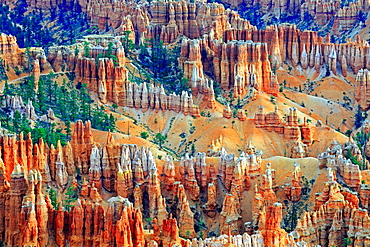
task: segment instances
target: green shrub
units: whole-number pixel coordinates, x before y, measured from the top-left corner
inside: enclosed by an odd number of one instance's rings
[[[141,132],[140,135],[141,138],[146,139],[150,136],[149,135],[147,132]]]

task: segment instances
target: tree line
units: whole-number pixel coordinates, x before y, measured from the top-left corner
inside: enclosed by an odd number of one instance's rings
[[[138,69],[140,77],[135,76],[136,73],[131,73],[132,78],[135,82],[139,83],[144,80],[148,83],[153,82],[163,85],[164,89],[170,93],[174,92],[179,95],[183,91],[189,91],[188,81],[184,76],[183,72],[179,65],[178,60],[180,53],[180,46],[178,45],[170,48],[163,43],[158,37],[156,38],[146,39],[144,43],[137,46],[128,38],[131,31],[125,31],[123,34],[122,42],[126,55],[131,59]],[[135,55],[136,51],[139,55]]]
[[[58,44],[69,44],[74,43],[77,38],[80,38],[84,35],[96,32],[96,27],[89,28],[86,14],[81,11],[81,8],[76,1],[72,2],[72,6],[68,6],[60,3],[57,8],[53,8],[50,10],[50,14],[46,14],[39,10],[26,11],[28,6],[25,0],[18,0],[13,9],[8,5],[0,3],[0,32],[16,36],[19,47],[32,47],[39,46],[46,47]]]
[[[26,103],[31,100],[37,116],[41,116],[47,114],[49,109],[53,110],[55,116],[64,121],[65,129],[59,128],[53,123],[37,120],[33,129],[30,126],[30,121],[27,117],[16,111],[11,119],[11,113],[9,108],[2,108],[0,111],[0,121],[2,126],[12,132],[17,133],[22,132],[26,134],[31,132],[35,143],[41,136],[49,144],[54,144],[59,140],[64,144],[70,139],[71,135],[70,123],[79,120],[85,121],[90,120],[93,128],[105,131],[114,131],[116,120],[112,114],[107,114],[102,106],[98,107],[91,98],[88,92],[87,85],[81,83],[73,84],[74,75],[71,73],[68,74],[69,80],[64,79],[61,86],[55,80],[57,75],[51,72],[47,75],[41,76],[37,88],[33,74],[26,78],[19,84],[11,84],[5,83],[3,95],[16,96],[17,95],[21,97],[24,103]]]

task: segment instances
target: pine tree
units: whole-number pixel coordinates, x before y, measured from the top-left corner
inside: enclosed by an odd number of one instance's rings
[[[122,34],[122,44],[124,48],[125,52],[125,54],[129,57],[131,57],[133,54],[133,50],[135,49],[135,45],[131,39],[130,38],[131,31],[123,31]]]
[[[195,145],[196,144],[192,143],[191,148],[191,155],[194,155],[196,151]]]
[[[51,188],[49,190],[49,196],[51,203],[53,206],[55,210],[57,210],[59,206],[59,203],[57,203],[57,191],[55,189]]]
[[[31,132],[30,122],[27,116],[25,115],[21,115],[21,117],[20,128],[19,133],[22,132],[25,134],[29,134],[27,133]]]
[[[109,129],[110,131],[114,131],[116,127],[115,124],[116,120],[113,115],[114,114],[110,114],[109,117]]]
[[[66,196],[64,201],[63,202],[63,206],[69,213],[71,209],[73,205],[73,204],[78,198],[77,188],[72,185],[73,186],[68,187],[67,192],[65,194]]]
[[[67,108],[71,110],[68,111],[68,115],[67,119],[71,121],[74,121],[78,119],[80,114],[81,114],[81,107],[82,107],[81,103],[79,99],[79,91],[75,89],[72,89],[67,96],[68,96],[67,103]]]
[[[19,93],[20,93],[23,99],[23,100],[27,101],[30,100],[34,100],[36,95],[36,93],[35,88],[36,88],[34,75],[31,75],[25,79],[25,82],[23,87],[24,91],[20,91]]]
[[[161,133],[157,133],[155,136],[154,140],[160,147],[161,148],[162,148],[162,144],[164,144],[165,139],[166,141],[166,136],[162,135]]]
[[[59,113],[63,120],[64,119],[69,119],[68,116],[68,111],[72,110],[71,109],[67,109],[66,105],[67,103],[67,97],[68,91],[66,87],[64,86],[67,84],[63,83],[63,85],[59,87],[57,87],[56,92],[56,107],[55,111]]]
[[[113,49],[114,45],[113,42],[109,42],[107,50],[105,54],[106,57],[111,57],[109,56],[113,55]]]
[[[0,58],[0,81],[8,80],[8,77],[5,71],[3,64],[3,58]],[[0,56],[2,54],[1,50],[0,52]]]
[[[5,81],[5,83],[3,93],[5,95],[13,96],[14,94],[12,90],[10,88],[8,81]]]
[[[90,49],[91,50],[88,42],[84,42],[84,55],[83,53],[84,57],[91,57],[90,53]]]
[[[149,135],[147,132],[141,132],[140,135],[141,138],[146,139],[150,136]]]
[[[367,117],[367,113],[362,111],[360,106],[359,105],[355,115],[355,122],[354,124],[356,129],[360,127],[361,127],[361,126],[363,122],[366,118]]]
[[[14,114],[13,119],[13,126],[12,131],[16,133],[20,133],[20,130],[22,122],[22,117],[20,112],[18,111],[17,110]]]
[[[39,127],[39,125],[38,123],[34,129],[33,128],[31,132],[32,134],[32,138],[34,143],[41,138],[46,141],[46,137],[48,134],[45,128]]]
[[[82,120],[85,121],[91,119],[91,99],[88,93],[87,88],[87,84],[85,83],[83,84],[82,84],[79,91],[80,91],[81,110],[81,112]]]
[[[77,45],[76,44],[75,51],[74,52],[75,56],[78,56],[79,52],[79,49]]]
[[[71,127],[71,123],[70,121],[66,121],[65,124],[65,130],[67,138],[70,139],[71,137],[72,132]]]
[[[139,60],[143,67],[148,68],[154,79],[162,84],[166,90],[179,94],[185,90],[189,91],[188,82],[179,66],[178,61],[180,50],[178,49],[169,50],[164,44],[161,40],[152,38],[148,41],[150,42],[140,46]]]
[[[46,93],[45,88],[44,77],[40,77],[40,79],[38,85],[37,99],[38,103],[38,109],[35,110],[38,110],[41,114],[45,114],[47,110],[46,103]]]

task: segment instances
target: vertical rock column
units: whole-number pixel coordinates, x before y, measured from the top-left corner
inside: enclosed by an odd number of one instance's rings
[[[90,121],[86,121],[85,126],[82,121],[77,121],[75,124],[72,136],[71,144],[73,151],[73,155],[76,167],[83,174],[88,174],[90,165],[90,158],[93,142],[91,130],[91,125]]]
[[[6,211],[5,220],[5,230],[6,228],[5,243],[9,246],[13,246],[17,245],[20,241],[21,236],[20,235],[19,222],[22,203],[22,200],[25,195],[28,188],[26,181],[24,177],[24,173],[20,165],[16,165],[10,177],[10,188],[8,192],[8,198],[5,203],[5,213]]]

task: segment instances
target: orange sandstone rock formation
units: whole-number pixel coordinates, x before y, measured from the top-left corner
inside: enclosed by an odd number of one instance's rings
[[[284,191],[288,199],[293,202],[296,202],[300,200],[300,198],[302,191],[302,187],[300,183],[302,174],[301,172],[300,165],[295,162],[294,165],[295,168],[293,173],[293,177],[291,183],[286,185],[284,189]]]
[[[358,190],[362,177],[360,169],[358,165],[354,164],[348,159],[344,157],[343,152],[342,146],[338,142],[334,140],[328,148],[326,152],[321,153],[318,158],[320,162],[320,167],[327,167],[332,169],[338,172],[347,185],[353,189]]]
[[[213,39],[212,35],[206,35],[203,39],[184,41],[181,48],[181,53],[179,61],[184,71],[185,77],[191,81],[192,91],[201,89],[204,82],[204,71],[213,72],[216,79],[220,84],[221,88],[225,90],[234,89],[234,96],[245,95],[249,90],[249,88],[254,88],[258,91],[264,91],[273,95],[277,95],[278,90],[277,81],[273,79],[270,63],[268,59],[268,51],[265,43],[256,43],[245,41],[235,41],[223,42]],[[211,61],[208,63],[203,65],[203,61]],[[201,53],[200,51],[206,51]]]
[[[311,145],[313,140],[313,132],[314,128],[307,125],[306,120],[303,121],[303,124],[298,124],[297,109],[293,107],[289,109],[289,113],[286,118],[286,122],[284,123],[276,105],[275,110],[276,111],[265,114],[263,110],[263,106],[260,106],[255,116],[254,120],[257,128],[264,128],[269,131],[274,131],[280,134],[283,134],[286,139],[302,143],[297,143],[298,147],[295,147],[291,152],[291,156],[295,158],[300,156],[303,157],[302,153],[304,153],[304,148],[303,144],[307,145]],[[302,152],[298,149],[303,149]]]
[[[263,30],[228,30],[224,32],[223,39],[225,42],[233,40],[238,40],[245,41],[250,40],[257,42],[267,43],[267,52],[271,59],[270,62],[276,69],[281,66],[283,61],[290,61],[294,68],[300,65],[303,69],[314,68],[318,73],[324,64],[328,64],[330,71],[335,74],[341,69],[343,75],[347,77],[347,70],[351,69],[355,74],[361,69],[370,69],[369,58],[368,59],[369,43],[358,38],[354,41],[349,40],[345,43],[337,44],[330,43],[330,38],[319,37],[317,32],[311,31],[303,31],[299,30],[293,25],[288,25],[284,24],[279,26],[270,26]],[[339,68],[336,64],[340,64]]]
[[[71,143],[75,165],[75,167],[79,169],[82,173],[87,174],[90,166],[90,157],[92,149],[93,141],[91,131],[91,124],[88,120],[85,125],[81,121],[77,121],[74,127],[74,131],[73,131]]]
[[[264,212],[261,216],[261,220],[259,228],[264,239],[264,244],[268,246],[278,247],[279,246],[288,246],[289,240],[287,232],[285,230],[281,229],[280,224],[282,220],[282,204],[278,203],[275,203],[267,207],[267,212]]]
[[[369,70],[365,69],[363,70],[361,69],[358,73],[356,77],[356,91],[355,98],[362,109],[363,110],[367,110],[370,106],[368,100],[369,97],[368,92],[369,82],[370,78],[370,74]]]
[[[59,145],[49,148],[41,141],[33,145],[28,136],[26,140],[21,135],[18,140],[13,137],[4,137],[1,143],[2,157],[0,164],[0,208],[4,209],[0,215],[0,231],[6,236],[2,241],[8,245],[38,245],[55,244],[62,247],[68,243],[72,246],[94,245],[98,246],[107,245],[139,246],[161,244],[180,244],[187,247],[190,243],[180,237],[191,238],[196,236],[195,225],[201,212],[213,219],[217,219],[221,198],[223,202],[218,224],[221,233],[227,234],[229,227],[234,236],[226,240],[220,236],[215,239],[193,240],[193,245],[197,246],[203,243],[231,243],[240,247],[241,241],[272,246],[295,246],[285,231],[280,228],[282,213],[274,189],[278,189],[275,184],[276,171],[267,163],[266,174],[260,177],[261,157],[262,153],[258,151],[249,143],[238,158],[222,150],[219,158],[211,157],[220,160],[218,178],[215,166],[209,163],[204,153],[198,153],[193,157],[185,156],[179,165],[175,164],[171,158],[167,157],[165,167],[157,165],[150,150],[146,148],[139,148],[135,145],[118,145],[109,132],[105,144],[98,145],[91,139],[89,123],[77,122],[74,129],[72,144],[63,148]],[[366,186],[361,186],[359,197],[349,190],[342,189],[334,180],[334,174],[330,172],[330,181],[321,194],[317,196],[315,210],[325,210],[322,219],[333,219],[331,226],[337,227],[343,217],[347,217],[349,236],[359,243],[365,239],[367,229],[366,224],[358,221],[359,217],[367,218],[365,211],[359,208],[360,204],[366,208],[368,196]],[[74,148],[90,154],[80,167],[86,167],[87,172],[81,174],[85,179],[82,185],[79,197],[69,212],[62,207],[54,208],[55,201],[44,195],[44,185],[51,186],[61,191],[64,186],[77,185],[73,180],[66,185],[64,179],[73,168],[69,167],[73,162]],[[249,233],[243,233],[243,218],[242,195],[259,176],[262,180],[261,186],[255,193],[252,212],[253,223]],[[325,227],[330,235],[317,243],[339,244],[345,233],[341,230]],[[294,236],[299,241],[316,241],[316,235],[302,236],[303,227],[299,225]],[[299,187],[294,185],[285,191],[292,201],[299,200]],[[143,216],[152,219],[154,233],[144,233]],[[297,165],[294,174],[294,179],[299,185],[300,171]],[[314,229],[323,228],[322,224],[330,224],[323,220],[317,222]],[[329,150],[339,150],[337,144],[333,143]],[[227,190],[225,196],[219,197],[224,186]],[[207,204],[201,197],[207,192]],[[197,209],[194,202],[200,203],[199,211],[192,211]],[[165,191],[173,193],[161,195]],[[169,212],[173,212],[175,217],[170,216]]]
[[[98,95],[99,99],[102,103],[112,102],[120,106],[125,106],[131,108],[141,109],[143,112],[152,109],[158,112],[159,110],[181,112],[185,115],[192,115],[198,117],[200,116],[200,111],[198,106],[194,104],[193,97],[184,91],[179,96],[175,93],[167,94],[162,86],[151,84],[142,83],[138,85],[135,83],[128,81],[128,71],[125,65],[127,60],[120,40],[120,36],[115,37],[105,36],[99,36],[96,41],[91,40],[88,35],[84,40],[89,43],[90,51],[89,57],[85,57],[86,54],[76,53],[72,47],[51,47],[49,50],[48,61],[52,64],[59,67],[63,64],[71,71],[75,72],[76,76],[76,80],[82,83],[86,83],[90,90]],[[114,62],[111,58],[105,57],[108,51],[108,43],[113,43],[113,50],[112,54],[118,59]],[[215,108],[215,103],[214,94],[211,90],[209,100],[209,108]],[[81,48],[78,43],[75,48],[77,51]]]
[[[368,224],[369,220],[370,219],[366,210],[359,208],[357,204],[350,200],[351,197],[345,196],[348,192],[341,192],[338,183],[335,181],[332,169],[328,167],[329,171],[328,179],[330,180],[326,184],[323,192],[318,195],[316,199],[316,206],[314,212],[306,212],[302,218],[298,222],[297,228],[292,235],[296,240],[306,244],[326,246],[333,246],[343,244],[344,238],[350,238],[353,243],[358,246],[366,246],[369,242],[367,237],[368,231],[364,225]],[[306,230],[310,228],[310,232]],[[318,229],[326,229],[322,231]]]
[[[144,4],[137,5],[134,1],[115,3],[109,1],[97,2],[87,2],[81,1],[82,10],[86,12],[92,25],[98,26],[100,30],[104,31],[108,28],[112,28],[120,32],[128,30],[137,33],[136,39],[137,43],[141,40],[159,37],[164,43],[172,43],[180,35],[184,35],[190,38],[198,38],[207,33],[215,32],[218,37],[221,37],[223,31],[230,27],[247,29],[252,27],[249,22],[241,18],[235,11],[227,10],[220,4],[214,3],[207,3],[200,1],[193,3],[190,2],[162,1],[153,2],[148,5]]]

